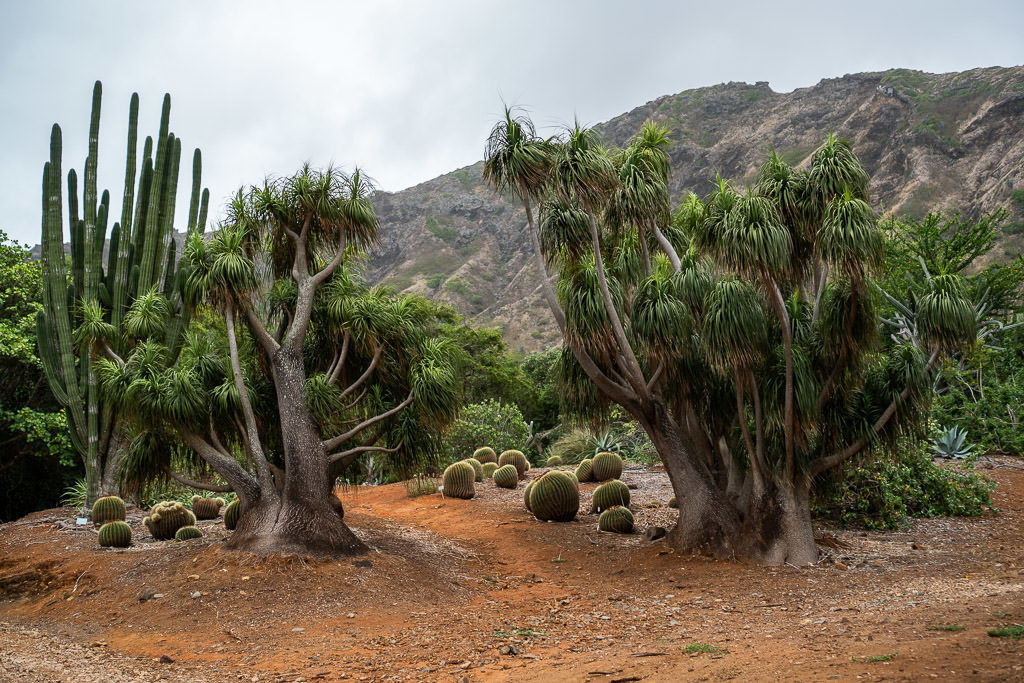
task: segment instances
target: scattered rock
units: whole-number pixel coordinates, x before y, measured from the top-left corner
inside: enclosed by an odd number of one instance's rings
[[[176,662],[173,658],[166,654],[162,654],[159,658],[159,663],[170,664]]]
[[[369,568],[373,566],[372,561],[368,560],[356,560],[352,562],[353,566],[361,568]]]
[[[190,596],[192,599],[196,599],[201,597],[202,595],[201,591],[198,591],[191,593]]]
[[[643,535],[644,540],[650,542],[664,538],[668,532],[666,528],[658,526],[650,526],[645,531]]]
[[[145,602],[157,596],[152,590],[146,589],[139,595],[139,602]]]

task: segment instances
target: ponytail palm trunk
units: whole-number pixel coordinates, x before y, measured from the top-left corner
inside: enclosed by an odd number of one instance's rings
[[[881,342],[869,284],[871,271],[880,261],[881,239],[875,216],[867,203],[867,177],[847,144],[831,136],[814,155],[809,171],[794,171],[772,152],[751,192],[742,195],[721,178],[705,201],[691,195],[669,219],[667,130],[648,122],[623,150],[604,150],[592,131],[575,125],[558,138],[539,140],[528,118],[507,111],[488,139],[484,175],[489,186],[523,201],[542,289],[564,338],[560,377],[569,409],[586,421],[601,417],[610,402],[624,407],[647,433],[663,462],[679,504],[679,517],[668,539],[679,550],[777,565],[814,563],[818,556],[808,502],[814,477],[895,438],[908,425],[912,427],[927,396],[928,375],[938,357],[964,339],[972,322],[956,282],[941,282],[905,320],[928,334],[898,334],[899,341]],[[550,286],[548,267],[558,274],[557,292]],[[532,207],[540,205],[540,218],[535,222]]]

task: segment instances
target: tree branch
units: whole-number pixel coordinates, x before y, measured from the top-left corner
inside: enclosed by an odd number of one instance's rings
[[[411,404],[415,393],[411,390],[404,401],[390,410],[364,421],[343,434],[323,442],[324,447],[329,451],[334,449],[351,439],[365,429],[396,414]]]
[[[402,447],[404,440],[398,446],[391,448],[376,446],[361,446],[338,453],[329,456],[331,465],[337,464],[342,470],[349,465],[361,454],[369,452],[395,453]]]
[[[382,344],[376,346],[372,360],[367,368],[359,378],[343,391],[338,400],[342,400],[366,381],[376,368],[383,353],[384,347]]]
[[[215,484],[208,482],[193,480],[177,473],[165,466],[163,469],[168,476],[177,482],[188,487],[213,492],[226,493],[234,490],[230,485],[222,484]]]

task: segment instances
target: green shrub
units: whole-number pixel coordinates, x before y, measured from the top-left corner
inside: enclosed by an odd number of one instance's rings
[[[529,429],[518,407],[489,399],[480,403],[470,404],[464,407],[457,419],[451,423],[445,431],[442,442],[442,456],[449,461],[464,458],[466,453],[471,453],[481,444],[488,444],[494,451],[501,452],[522,446],[529,437]]]
[[[975,516],[992,509],[990,494],[995,483],[975,472],[970,462],[956,462],[937,466],[925,450],[926,446],[902,442],[893,451],[873,459],[852,460],[815,487],[812,499],[812,514],[834,520],[845,526],[862,526],[869,529],[894,529],[906,527],[908,517]]]

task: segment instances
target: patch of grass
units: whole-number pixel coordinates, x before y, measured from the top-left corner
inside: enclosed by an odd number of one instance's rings
[[[528,628],[511,628],[513,629],[495,630],[494,633],[495,637],[501,638],[524,637],[530,638],[549,635],[547,632],[540,631]]]
[[[470,285],[463,280],[457,277],[454,277],[444,284],[444,290],[458,295],[469,295],[471,291]]]
[[[414,281],[412,277],[405,275],[399,275],[382,281],[383,285],[391,287],[398,291],[402,291],[412,285]]]
[[[938,631],[946,631],[953,632],[962,631],[966,629],[962,625],[954,624],[945,624],[943,625],[935,625],[927,627],[927,630]]]
[[[457,231],[440,223],[434,216],[428,216],[426,220],[426,229],[432,234],[446,243],[450,244],[457,239],[458,235]]]
[[[409,497],[413,498],[424,495],[429,495],[437,492],[438,483],[438,479],[429,477],[422,477],[419,476],[405,481],[405,486]]]
[[[682,649],[683,652],[689,654],[717,654],[727,652],[724,648],[708,643],[700,643],[698,642],[689,644]]]
[[[1019,639],[1024,638],[1024,625],[1012,625],[1014,626],[1004,627],[988,630],[987,633],[990,637],[1006,638]]]
[[[1013,616],[1013,614],[1009,612],[991,612],[991,615],[1000,618],[1004,618],[1008,617]]]
[[[493,576],[489,575],[484,577],[483,576],[483,580],[490,583],[497,583],[497,578]]]
[[[452,254],[443,249],[437,249],[420,255],[411,265],[407,272],[414,274],[423,274],[450,273],[457,269],[461,264],[461,260]]]
[[[888,654],[876,655],[862,658],[852,657],[851,660],[858,663],[868,663],[892,661],[898,654],[897,652],[887,653]]]

